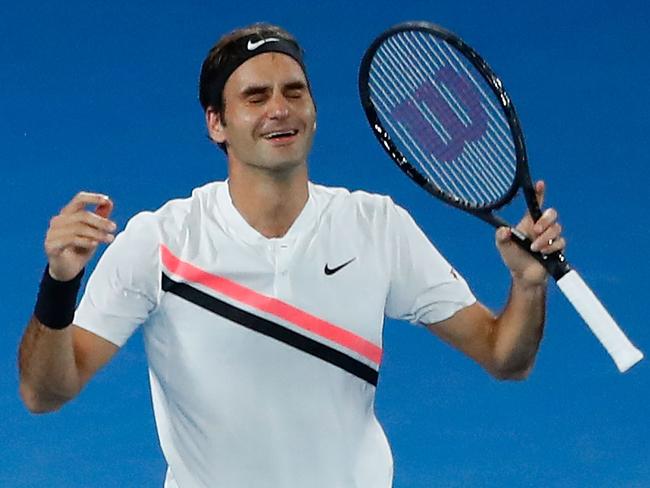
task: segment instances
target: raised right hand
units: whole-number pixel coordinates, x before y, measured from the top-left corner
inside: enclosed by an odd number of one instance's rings
[[[59,214],[51,219],[45,241],[45,250],[48,258],[50,275],[55,279],[61,281],[68,281],[72,279],[82,270],[93,255],[98,245],[102,242],[109,243],[113,241],[116,224],[108,218],[113,208],[113,203],[107,196],[95,193],[80,192],[63,208]],[[86,209],[90,205],[95,205],[94,211]]]

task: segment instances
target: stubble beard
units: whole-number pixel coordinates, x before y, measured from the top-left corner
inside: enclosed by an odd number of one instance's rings
[[[254,171],[262,172],[274,177],[283,179],[291,176],[307,165],[307,157],[311,149],[313,135],[306,141],[297,141],[293,144],[299,144],[303,146],[302,148],[294,147],[279,148],[267,147],[260,150],[258,159],[253,155],[245,161],[240,158],[236,158],[240,163]],[[284,158],[280,154],[284,149],[287,153]],[[264,140],[259,142],[264,145]]]

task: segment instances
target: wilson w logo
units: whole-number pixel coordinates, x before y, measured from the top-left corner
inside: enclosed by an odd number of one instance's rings
[[[443,67],[436,74],[436,83],[446,88],[446,93],[431,82],[424,82],[415,91],[412,99],[405,100],[393,109],[392,116],[403,125],[425,154],[434,156],[437,160],[448,162],[458,157],[463,150],[465,143],[479,139],[487,130],[487,115],[481,104],[481,95],[473,84],[450,67]],[[432,114],[442,129],[442,137],[430,121]],[[459,107],[467,116],[468,121],[463,121],[457,114]],[[458,107],[452,108],[448,100],[454,100]],[[430,113],[425,115],[426,107]]]

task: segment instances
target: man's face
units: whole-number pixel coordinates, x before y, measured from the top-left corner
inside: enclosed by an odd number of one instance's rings
[[[315,129],[315,109],[302,68],[294,59],[281,53],[264,53],[249,59],[236,69],[225,84],[223,95],[225,106],[223,121],[217,113],[208,114],[208,125],[212,138],[218,142],[226,142],[230,164],[242,164],[272,171],[286,171],[306,163],[306,158],[310,149]]]

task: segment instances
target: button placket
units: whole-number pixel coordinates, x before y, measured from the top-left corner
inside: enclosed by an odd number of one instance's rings
[[[280,243],[278,246],[278,265],[277,272],[282,276],[286,276],[288,272],[288,268],[290,259],[290,246],[286,243]]]
[[[283,242],[282,241],[275,243],[277,244],[276,251],[276,272],[274,281],[275,285],[274,288],[277,296],[281,296],[286,297],[290,295],[289,268],[292,257],[293,247],[290,242]]]

